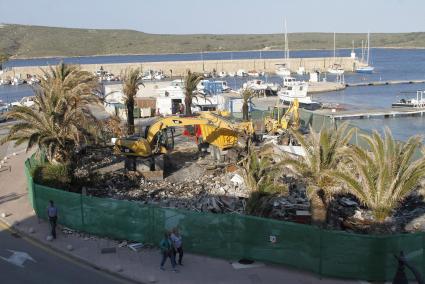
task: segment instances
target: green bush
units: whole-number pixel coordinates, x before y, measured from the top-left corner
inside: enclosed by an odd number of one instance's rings
[[[45,163],[34,168],[33,172],[32,172],[34,180],[36,183],[56,188],[67,190],[71,189],[71,181],[72,181],[70,168],[68,164],[55,164]]]

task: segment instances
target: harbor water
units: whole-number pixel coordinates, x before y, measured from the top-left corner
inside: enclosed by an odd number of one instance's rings
[[[398,80],[425,80],[425,51],[417,49],[371,49],[371,62],[375,69],[374,74],[361,74],[346,72],[345,81],[349,83]],[[201,60],[279,58],[283,57],[283,51],[247,51],[245,52],[233,52],[182,54],[146,55],[102,56],[63,58],[29,59],[12,60],[8,62],[7,66],[27,66],[56,64],[62,60],[66,63],[83,64],[96,64],[141,62]],[[400,84],[394,85],[349,87],[344,90],[313,95],[314,100],[326,103],[337,103],[348,109],[358,109],[369,110],[383,108],[391,108],[391,104],[401,98],[410,98],[416,96],[416,90],[425,90],[425,84]],[[386,126],[390,128],[397,139],[405,140],[412,135],[425,133],[425,117],[400,117],[396,118],[352,120],[352,122],[361,128],[368,130],[376,129],[380,131]],[[21,98],[32,94],[31,87],[24,85],[20,86],[0,86],[0,100],[7,102],[17,101]],[[332,56],[332,50],[292,51],[290,57],[317,57]],[[226,78],[230,87],[237,90],[248,78]],[[276,76],[270,76],[262,79],[271,82],[281,83],[281,79]],[[350,50],[338,50],[338,56],[349,56]],[[327,81],[333,81],[334,77],[328,74]],[[360,54],[359,49],[355,53]]]

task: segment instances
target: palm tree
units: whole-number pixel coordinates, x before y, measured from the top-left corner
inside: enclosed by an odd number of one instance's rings
[[[250,195],[246,205],[246,210],[248,214],[260,216],[267,216],[271,208],[269,202],[271,198],[278,194],[285,194],[289,191],[287,185],[283,185],[277,180],[281,176],[281,172],[277,166],[276,168],[270,155],[265,153],[257,152],[249,144],[248,149],[248,155],[241,161],[242,165],[242,170],[244,182],[246,186],[250,191]]]
[[[134,113],[135,97],[140,85],[144,86],[142,79],[143,76],[139,69],[128,68],[121,76],[123,81],[123,87],[124,99],[127,110],[127,117],[128,135],[134,134]]]
[[[100,129],[100,124],[97,120],[91,113],[88,108],[91,103],[99,101],[93,93],[97,85],[97,80],[89,73],[81,70],[75,66],[70,66],[62,63],[54,68],[50,67],[50,71],[44,71],[44,77],[40,84],[40,88],[35,89],[35,107],[31,108],[23,106],[16,107],[7,113],[7,117],[17,119],[18,123],[13,126],[7,136],[2,139],[0,143],[4,143],[8,141],[16,141],[17,145],[28,141],[27,151],[37,144],[39,150],[45,151],[50,162],[67,162],[71,160],[76,149],[83,144],[97,139]]]
[[[242,111],[243,115],[243,119],[244,121],[248,121],[249,119],[249,103],[251,99],[252,98],[253,98],[255,94],[252,90],[253,89],[245,88],[242,91],[241,96],[243,100]]]
[[[367,143],[369,149],[364,149],[357,146],[354,146],[346,150],[349,160],[344,166],[342,170],[332,172],[333,176],[343,182],[348,188],[350,193],[357,197],[357,199],[370,209],[378,223],[383,222],[399,204],[403,199],[416,189],[421,180],[425,177],[425,157],[423,154],[418,160],[413,159],[415,152],[421,148],[421,138],[418,136],[413,136],[405,143],[395,141],[389,129],[386,127],[384,138],[375,130],[372,135],[362,135],[362,137]]]
[[[310,134],[306,138],[300,133],[294,130],[290,129],[291,133],[305,150],[305,156],[300,158],[290,156],[282,158],[281,165],[290,167],[293,171],[306,180],[307,186],[307,194],[310,201],[312,220],[313,224],[322,225],[327,221],[327,210],[329,202],[334,195],[338,190],[336,182],[328,173],[338,167],[342,158],[342,150],[346,148],[352,136],[355,129],[353,128],[347,131],[348,123],[343,123],[336,129],[322,128],[319,132],[315,132],[310,125]]]
[[[204,79],[202,75],[199,73],[193,73],[189,70],[188,70],[184,80],[185,103],[185,113],[186,115],[190,115],[192,114],[191,109],[193,98],[197,98],[197,86],[200,81]]]

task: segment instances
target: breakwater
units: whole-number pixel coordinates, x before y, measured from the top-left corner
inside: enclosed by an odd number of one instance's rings
[[[194,72],[212,71],[215,70],[219,72],[223,71],[228,72],[235,72],[240,69],[247,71],[253,70],[273,73],[276,69],[276,64],[280,64],[284,63],[284,59],[238,59],[236,60],[213,60],[177,61],[122,63],[96,64],[81,64],[82,69],[90,72],[94,72],[102,67],[105,70],[117,75],[127,68],[140,68],[144,71],[151,69],[154,70],[163,70],[167,75],[182,76],[189,69]],[[314,58],[292,58],[288,60],[289,67],[295,73],[301,65],[307,72],[317,70],[323,72],[327,70],[329,66],[335,63],[339,64],[347,71],[352,71],[355,67],[361,65],[358,61],[349,57],[318,57]],[[42,75],[42,69],[47,69],[49,66],[24,66],[20,67],[12,67],[1,76],[19,76],[24,77],[28,74]]]

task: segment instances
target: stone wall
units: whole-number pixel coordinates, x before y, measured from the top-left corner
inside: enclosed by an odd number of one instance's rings
[[[218,72],[222,71],[231,72],[235,72],[240,69],[244,69],[246,71],[253,70],[269,72],[274,72],[276,68],[276,64],[283,63],[284,59],[246,59],[242,60],[219,60],[193,61],[152,62],[138,63],[125,63],[103,64],[82,64],[81,67],[85,70],[92,72],[98,71],[102,65],[105,71],[111,72],[116,75],[120,74],[122,70],[128,67],[137,68],[142,68],[142,70],[163,70],[167,75],[171,74],[172,69],[172,76],[181,76],[189,69],[195,72],[210,71],[214,69]],[[335,61],[333,57],[324,57],[320,58],[293,58],[289,59],[289,63],[291,70],[295,72],[299,66],[304,66],[307,72],[318,69],[324,71],[335,62],[341,65],[346,71],[352,71],[355,66],[361,64],[357,61],[349,57],[337,57]],[[40,75],[42,72],[42,68],[47,69],[47,66],[34,66],[30,67],[14,67],[2,76],[15,76],[21,74],[22,77],[26,77],[26,74],[35,74]]]

